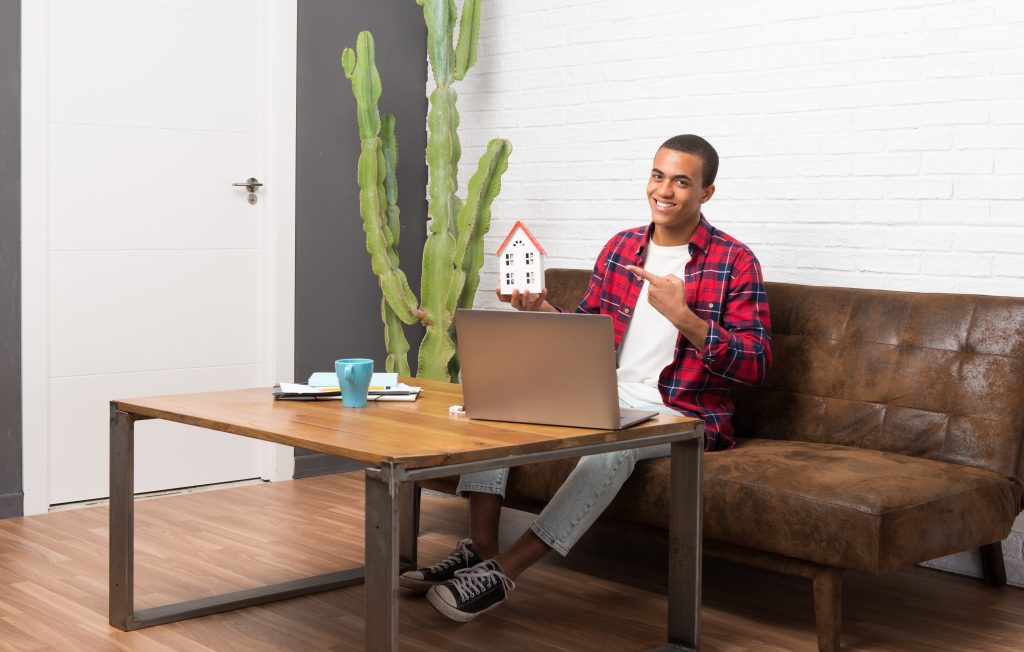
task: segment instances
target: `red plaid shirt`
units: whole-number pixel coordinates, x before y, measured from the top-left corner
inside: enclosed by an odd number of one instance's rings
[[[713,227],[702,217],[689,243],[690,258],[685,267],[685,295],[687,306],[710,325],[703,352],[699,352],[680,332],[673,360],[660,374],[658,385],[664,404],[680,412],[705,420],[705,450],[723,450],[735,446],[731,421],[734,405],[729,394],[730,382],[756,384],[764,378],[772,360],[769,309],[759,263],[748,247]],[[577,308],[577,312],[607,314],[613,318],[615,343],[617,350],[629,325],[643,282],[624,269],[626,265],[644,266],[646,246],[652,231],[649,225],[617,233],[605,246],[597,259],[587,292]]]

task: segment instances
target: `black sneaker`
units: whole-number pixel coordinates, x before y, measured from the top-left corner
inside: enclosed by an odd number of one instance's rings
[[[404,588],[421,592],[425,592],[439,583],[452,579],[457,571],[470,568],[483,561],[474,549],[472,541],[468,538],[460,541],[452,552],[443,560],[432,566],[402,573],[399,578],[399,584]]]
[[[468,622],[483,613],[500,605],[515,587],[515,583],[503,573],[499,564],[494,560],[488,560],[470,568],[456,571],[453,578],[430,589],[427,594],[428,601],[441,613],[453,620],[461,622]]]

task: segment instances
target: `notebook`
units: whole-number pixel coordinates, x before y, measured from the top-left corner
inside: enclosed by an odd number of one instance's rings
[[[617,430],[657,416],[657,412],[620,408],[618,400],[615,351],[611,317],[604,315],[572,314],[458,309],[455,318],[465,413],[471,418]]]

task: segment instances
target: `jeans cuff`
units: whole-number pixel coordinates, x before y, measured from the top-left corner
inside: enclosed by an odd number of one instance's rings
[[[498,495],[504,499],[505,495],[505,487],[485,484],[481,484],[469,483],[464,485],[460,482],[456,490],[456,496],[465,497],[466,492],[473,492]]]
[[[531,524],[531,529],[537,537],[541,539],[544,543],[564,557],[568,556],[569,548],[560,542],[545,530],[535,521],[535,522]]]

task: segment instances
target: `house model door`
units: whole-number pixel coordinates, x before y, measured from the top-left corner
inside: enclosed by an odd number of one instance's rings
[[[271,385],[274,351],[274,161],[271,157],[272,77],[267,68],[275,12],[271,3],[242,0],[121,0],[55,0],[26,4],[23,36],[25,47],[25,149],[24,299],[25,377],[26,513],[37,513],[49,505],[108,496],[108,401],[117,398]],[[142,421],[136,428],[135,491],[142,492],[260,477],[266,465],[266,443],[165,422]],[[238,185],[252,178],[267,184],[250,190]]]

